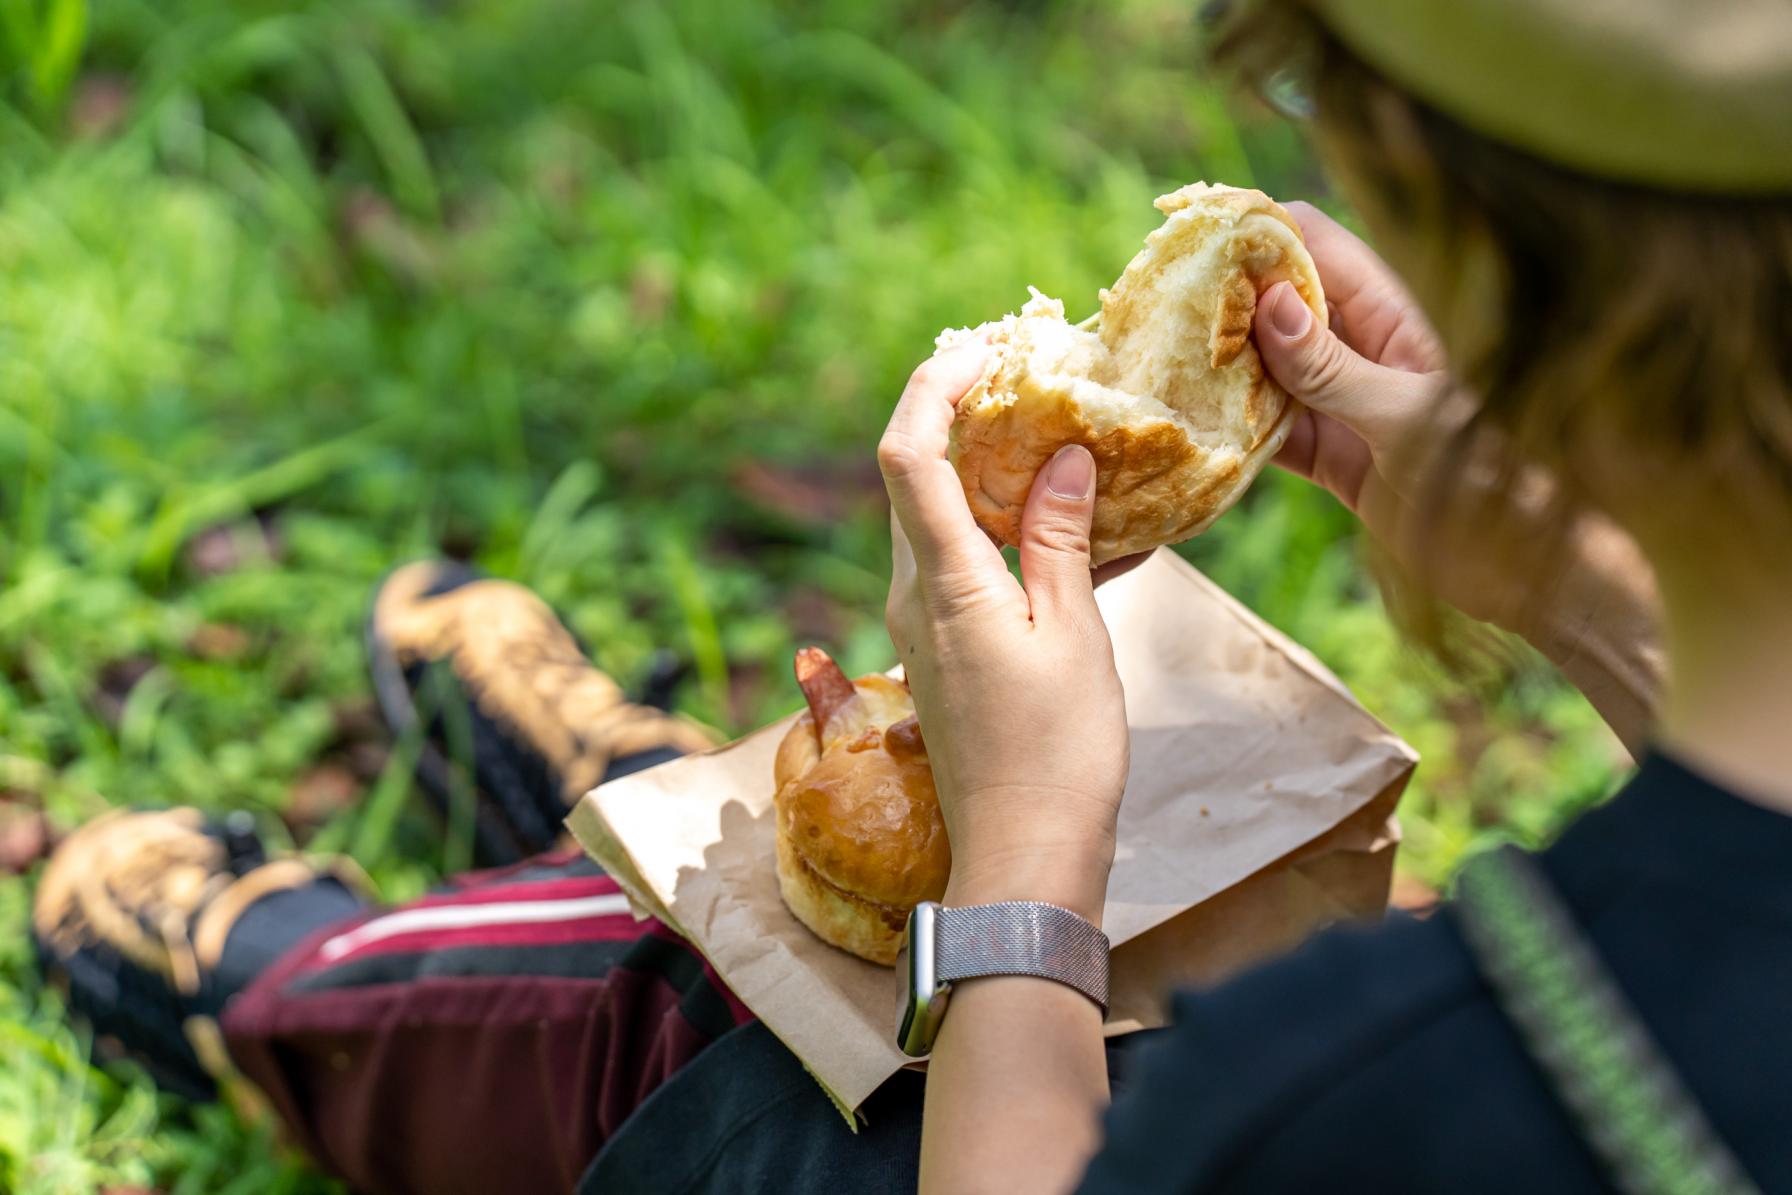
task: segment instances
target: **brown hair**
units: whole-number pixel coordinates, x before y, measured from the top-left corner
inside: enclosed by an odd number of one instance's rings
[[[1741,198],[1673,193],[1585,176],[1479,135],[1399,89],[1357,58],[1296,0],[1262,0],[1221,14],[1214,60],[1259,83],[1291,70],[1308,90],[1324,143],[1368,210],[1422,248],[1409,278],[1450,350],[1454,375],[1479,395],[1479,413],[1440,457],[1433,488],[1444,506],[1476,437],[1495,428],[1528,458],[1550,466],[1563,484],[1560,502],[1600,505],[1627,524],[1730,537],[1733,543],[1785,538],[1792,527],[1792,197]]]

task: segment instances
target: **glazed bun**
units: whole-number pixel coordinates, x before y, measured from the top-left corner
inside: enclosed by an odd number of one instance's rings
[[[797,918],[824,941],[874,963],[893,965],[905,934],[907,918],[915,903],[943,896],[950,868],[950,851],[931,772],[908,690],[902,682],[874,674],[851,680],[819,648],[806,648],[797,655],[797,674],[809,706],[787,732],[775,757],[776,865],[782,899]]]
[[[987,336],[995,349],[984,375],[959,403],[950,454],[979,525],[1006,544],[1019,544],[1021,511],[1037,470],[1066,443],[1083,443],[1095,457],[1098,475],[1091,548],[1095,564],[1188,538],[1203,530],[1238,498],[1285,440],[1297,408],[1264,370],[1250,337],[1258,294],[1279,281],[1290,281],[1323,326],[1328,316],[1320,280],[1294,221],[1283,208],[1258,191],[1194,183],[1155,201],[1166,217],[1112,287],[1101,292],[1099,314],[1076,326],[1066,322],[1062,303],[1035,292],[1019,314],[973,329],[947,330],[937,340],[941,350],[973,336]]]

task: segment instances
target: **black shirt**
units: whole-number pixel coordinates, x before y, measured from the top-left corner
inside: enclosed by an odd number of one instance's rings
[[[1292,954],[1209,991],[1178,995],[1173,1024],[1121,1057],[1105,1145],[1083,1179],[1084,1192],[1608,1190],[1598,1166],[1496,1004],[1447,908],[1426,921],[1397,916],[1377,927],[1329,930]],[[1544,871],[1717,1130],[1763,1190],[1792,1190],[1792,1015],[1792,819],[1745,801],[1656,754],[1613,801],[1580,819],[1542,858]],[[911,1190],[915,1187],[921,1084],[917,1076],[899,1075],[866,1105],[867,1127],[854,1136],[801,1068],[759,1026],[747,1026],[710,1048],[646,1102],[598,1158],[587,1178],[587,1190]]]

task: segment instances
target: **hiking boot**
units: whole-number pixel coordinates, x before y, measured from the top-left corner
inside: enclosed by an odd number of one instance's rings
[[[484,577],[467,566],[440,560],[403,565],[388,576],[376,593],[366,635],[373,682],[382,712],[396,737],[422,726],[423,735],[417,772],[422,789],[445,820],[454,808],[457,779],[470,776],[474,793],[474,859],[483,867],[509,864],[553,848],[572,804],[597,784],[715,745],[719,737],[691,721],[627,699],[619,684],[592,664],[577,640],[542,600],[521,585]]]
[[[101,1046],[114,1042],[144,1066],[162,1087],[194,1099],[211,1099],[230,1069],[216,1021],[226,1002],[302,932],[359,910],[367,881],[351,863],[268,856],[247,814],[214,822],[192,807],[157,811],[114,810],[88,823],[63,840],[45,867],[34,899],[33,936],[45,977],[64,992],[71,1011],[88,1019]],[[305,916],[264,918],[265,930],[253,944],[230,940],[252,906],[290,892],[302,896]],[[225,964],[227,940],[234,962]]]

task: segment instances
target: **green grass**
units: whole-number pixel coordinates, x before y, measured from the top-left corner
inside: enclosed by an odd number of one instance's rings
[[[1201,177],[1327,200],[1292,130],[1238,112],[1201,76],[1189,3],[648,2],[149,0],[18,0],[0,22],[0,796],[71,826],[113,804],[186,802],[256,811],[270,835],[347,848],[399,899],[467,858],[409,799],[405,756],[370,730],[357,628],[371,584],[394,561],[447,548],[535,587],[564,611],[606,668],[632,681],[662,646],[693,664],[690,712],[740,731],[794,704],[789,651],[820,640],[859,670],[886,663],[881,614],[889,551],[869,452],[903,379],[939,330],[1014,308],[1030,283],[1086,309],[1156,221],[1154,194]],[[1273,476],[1188,554],[1266,617],[1311,647],[1426,757],[1407,805],[1407,870],[1442,884],[1465,853],[1498,836],[1537,840],[1612,781],[1611,742],[1583,703],[1532,662],[1480,696],[1449,686],[1393,636],[1361,568],[1348,514],[1300,482]],[[159,1098],[129,1069],[95,1070],[29,965],[28,878],[0,878],[0,1190],[55,1193],[134,1183],[178,1191],[319,1191],[330,1186],[224,1112]]]

